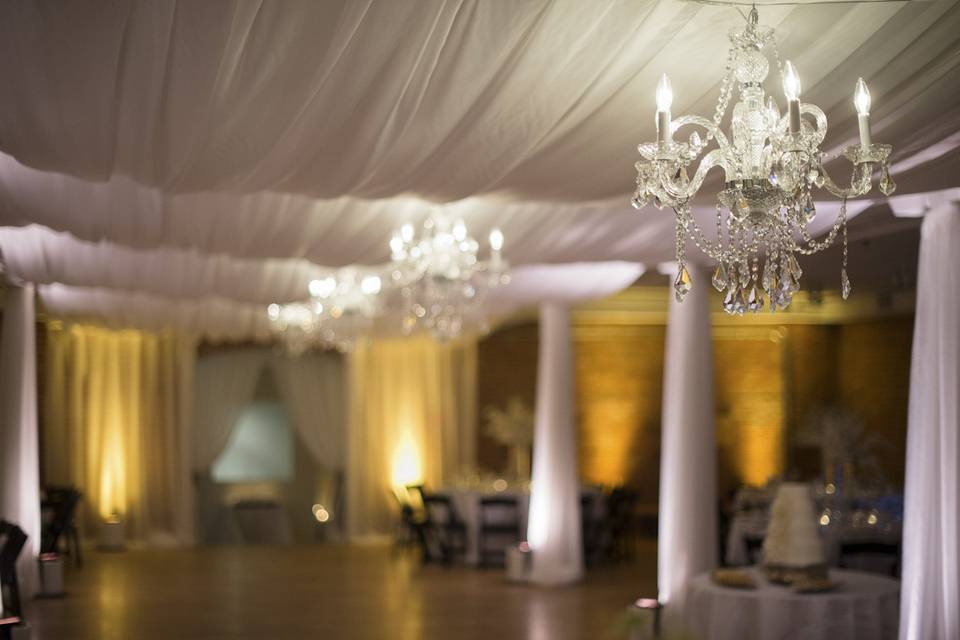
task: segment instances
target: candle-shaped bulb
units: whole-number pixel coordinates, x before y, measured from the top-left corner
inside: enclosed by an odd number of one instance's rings
[[[502,249],[504,241],[504,236],[502,232],[499,228],[493,228],[489,234],[489,242],[492,250],[498,253]]]
[[[458,242],[462,242],[466,238],[467,234],[467,229],[465,224],[463,220],[457,220],[453,228],[453,236]]]
[[[380,277],[374,275],[364,276],[361,282],[361,291],[367,295],[375,295],[380,292],[382,284]]]
[[[787,61],[784,66],[783,77],[783,87],[787,100],[794,101],[798,100],[801,92],[801,85],[800,80],[795,68],[791,62]]]
[[[854,102],[858,115],[863,116],[869,115],[871,103],[871,97],[868,89],[862,77],[857,80],[854,98]]]
[[[656,91],[656,96],[657,110],[660,112],[669,112],[672,104],[673,96],[672,87],[669,79],[667,75],[663,74],[658,84]]]
[[[390,248],[393,255],[399,255],[403,250],[404,246],[404,242],[398,231],[393,234],[389,243]]]

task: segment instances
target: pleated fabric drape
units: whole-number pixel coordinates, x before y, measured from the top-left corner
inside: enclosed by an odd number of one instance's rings
[[[191,340],[172,333],[149,333],[130,330],[114,331],[92,326],[67,326],[52,321],[47,328],[47,363],[45,369],[45,402],[43,468],[46,483],[77,486],[84,494],[83,525],[86,532],[95,534],[100,520],[117,513],[125,519],[128,539],[154,544],[189,544],[194,539],[192,490],[189,459],[192,394],[195,347]]]
[[[306,353],[296,358],[276,356],[271,360],[271,365],[282,400],[303,443],[313,460],[326,469],[335,472],[342,471],[344,467],[346,444],[347,397],[344,375],[343,356],[333,352]]]
[[[660,602],[669,604],[668,613],[681,612],[686,585],[691,578],[717,565],[716,452],[712,349],[709,304],[709,272],[688,264],[687,268],[696,284],[679,303],[671,290],[665,354],[659,506],[658,595]]]
[[[349,359],[350,409],[346,462],[347,530],[353,540],[381,539],[393,530],[396,499],[394,492],[408,484],[421,483],[436,489],[464,466],[475,463],[476,377],[476,343],[472,339],[441,344],[424,337],[404,340],[378,340],[359,345]]]
[[[197,357],[194,383],[192,428],[192,468],[198,472],[207,472],[227,445],[237,419],[253,398],[260,375],[272,355],[270,349],[254,347],[219,350]]]
[[[528,540],[533,552],[530,579],[533,583],[553,585],[572,583],[582,578],[584,570],[581,535],[580,488],[578,474],[573,377],[573,358],[569,308],[558,304],[543,304],[540,309],[540,334],[535,427],[528,532]]]
[[[901,640],[960,637],[960,497],[960,325],[960,217],[960,205],[951,203],[928,213],[922,225],[910,386],[903,534],[903,561],[900,630]]]
[[[38,435],[34,288],[31,284],[20,287],[11,287],[7,290],[2,319],[2,338],[0,342],[0,517],[17,525],[27,534],[28,540],[17,563],[22,596],[29,598],[34,594],[38,585],[37,558],[39,553],[41,528],[40,515]]]

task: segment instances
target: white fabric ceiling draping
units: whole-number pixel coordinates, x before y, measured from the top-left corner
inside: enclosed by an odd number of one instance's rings
[[[175,2],[171,0],[70,5],[4,3],[0,8],[0,83],[6,96],[0,111],[0,224],[28,230],[0,229],[0,247],[11,274],[38,283],[47,311],[141,326],[167,325],[239,338],[257,334],[260,321],[232,318],[236,304],[294,297],[310,274],[324,267],[384,262],[390,229],[407,219],[422,219],[430,202],[449,204],[479,237],[496,223],[504,228],[510,261],[523,265],[604,261],[661,262],[672,254],[672,217],[669,212],[629,210],[636,142],[653,138],[652,90],[661,71],[672,75],[676,112],[712,113],[723,68],[727,31],[743,21],[734,9],[673,0],[643,2],[552,0],[511,3],[458,0],[411,2]],[[839,146],[857,137],[851,94],[857,75],[865,76],[874,98],[874,138],[895,144],[901,194],[953,187],[960,167],[960,93],[960,10],[953,1],[761,7],[762,20],[778,29],[781,50],[800,68],[807,99],[824,107],[832,124],[828,142]],[[209,314],[182,298],[206,298]]]

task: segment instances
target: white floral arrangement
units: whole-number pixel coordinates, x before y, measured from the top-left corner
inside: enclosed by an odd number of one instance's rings
[[[531,409],[521,398],[514,396],[508,402],[504,410],[489,405],[484,411],[485,423],[484,433],[499,443],[509,447],[527,447],[532,444],[534,429],[534,415]]]

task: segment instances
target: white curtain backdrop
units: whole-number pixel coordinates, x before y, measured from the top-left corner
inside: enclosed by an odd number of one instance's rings
[[[658,598],[674,612],[681,611],[685,587],[691,577],[715,567],[717,559],[716,461],[711,330],[709,305],[710,275],[704,270],[688,266],[694,286],[681,304],[676,301],[672,287],[667,330],[663,399],[659,509]]]
[[[39,469],[35,335],[34,289],[32,285],[8,288],[2,316],[2,337],[0,341],[0,517],[17,525],[29,536],[18,563],[18,574],[22,596],[29,598],[33,596],[38,585],[37,560],[40,548],[41,525],[40,520]]]
[[[572,378],[573,359],[569,308],[561,304],[547,303],[540,306],[539,356],[531,490],[528,525],[528,542],[533,552],[530,580],[535,583],[551,585],[571,583],[582,578],[584,570],[581,537],[580,494],[575,426],[574,392]]]
[[[235,423],[241,412],[252,400],[260,374],[271,355],[268,348],[239,348],[213,352],[197,358],[194,381],[193,450],[192,462],[194,470],[200,472],[207,471],[227,445]]]
[[[960,637],[960,510],[957,505],[960,491],[960,323],[960,206],[953,202],[928,213],[922,227],[910,388],[906,473],[900,635],[901,640]]]
[[[284,404],[302,441],[315,461],[329,471],[340,471],[344,468],[345,452],[347,402],[343,358],[338,354],[330,352],[318,353],[307,353],[295,358],[274,355],[271,365]]]

